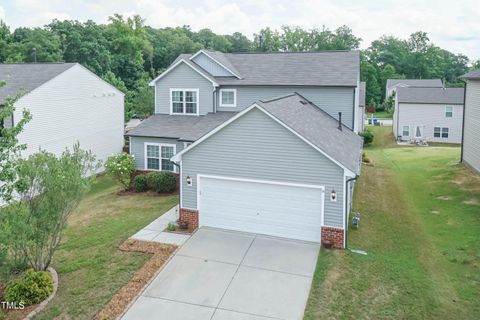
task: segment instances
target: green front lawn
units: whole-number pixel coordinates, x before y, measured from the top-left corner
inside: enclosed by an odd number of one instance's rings
[[[100,177],[87,197],[72,216],[60,249],[55,254],[53,265],[60,277],[60,286],[57,295],[46,310],[34,319],[92,319],[97,312],[109,301],[116,291],[129,281],[134,272],[138,269],[149,259],[149,255],[138,253],[122,252],[117,249],[122,242],[166,211],[177,204],[179,196],[151,196],[139,194],[127,195],[117,195],[118,189],[108,177]]]
[[[354,194],[354,210],[361,212],[360,228],[349,232],[349,248],[368,251],[367,257],[343,250],[328,251],[322,250],[319,259],[310,297],[304,319],[334,318],[339,319],[436,319],[480,319],[480,178],[458,164],[461,149],[452,147],[397,147],[389,137],[391,127],[374,128],[376,142],[365,152],[375,166],[364,166]]]
[[[373,117],[375,118],[382,119],[391,119],[393,117],[393,113],[391,112],[383,111],[379,111],[381,112],[377,112],[373,113]],[[372,113],[367,113],[367,117],[370,118],[372,117]]]

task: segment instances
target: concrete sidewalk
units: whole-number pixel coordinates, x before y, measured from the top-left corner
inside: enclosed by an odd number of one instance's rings
[[[164,243],[169,244],[173,244],[179,246],[183,245],[190,237],[192,235],[185,234],[181,234],[169,232],[164,231],[170,222],[175,222],[178,218],[178,206],[171,209],[158,218],[141,230],[131,237],[131,239],[149,241]]]

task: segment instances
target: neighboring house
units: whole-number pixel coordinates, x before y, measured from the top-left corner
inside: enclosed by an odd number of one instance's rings
[[[367,119],[366,112],[366,82],[360,82],[360,88],[359,93],[360,91],[359,102],[358,122],[357,129],[358,127],[358,132],[363,132],[363,131],[365,127],[365,123]]]
[[[462,77],[466,83],[465,88],[465,103],[463,135],[462,152],[462,162],[466,164],[475,170],[480,174],[480,69],[466,74]]]
[[[78,141],[82,149],[92,151],[98,160],[105,160],[108,156],[121,152],[124,141],[124,94],[78,63],[37,63],[35,64],[0,64],[0,80],[6,81],[6,85],[0,88],[0,106],[5,103],[5,98],[21,93],[20,97],[14,105],[15,110],[12,118],[5,121],[4,126],[13,126],[22,118],[22,110],[28,109],[32,117],[18,137],[20,143],[27,145],[27,149],[21,152],[25,158],[41,149],[59,155],[67,148],[71,148]]]
[[[260,199],[258,215],[264,210],[268,211],[266,200],[275,208],[280,208],[279,195],[292,192],[290,199],[298,208],[289,206],[290,214],[283,209],[278,223],[253,220],[242,225],[242,230],[320,241],[320,226],[333,228],[322,233],[323,237],[335,237],[336,246],[343,246],[346,207],[345,177],[355,177],[359,169],[343,163],[341,157],[353,157],[359,161],[361,152],[361,139],[354,133],[359,131],[360,63],[358,51],[335,51],[292,53],[251,53],[229,54],[202,50],[192,55],[180,55],[168,69],[151,82],[155,89],[155,114],[127,133],[130,139],[130,153],[135,156],[137,167],[142,170],[170,171],[181,174],[182,193],[181,210],[183,219],[191,211],[192,225],[214,225],[201,217],[210,215],[203,205],[198,222],[197,197],[185,183],[189,174],[189,182],[196,186],[197,173],[232,178],[255,184],[245,186],[264,190],[266,198]],[[236,135],[225,135],[224,140],[188,166],[172,163],[170,158],[215,132],[210,142],[223,136],[222,132],[236,132]],[[292,97],[293,92],[297,92],[294,98],[274,101],[291,102],[290,114],[299,122],[292,124],[272,123],[274,111],[264,113],[257,105],[251,107],[254,102],[284,96]],[[309,110],[319,111],[311,116],[320,122],[316,124],[303,114],[304,109],[298,107],[301,99]],[[335,154],[310,140],[326,140],[337,150]],[[311,185],[325,187],[325,195],[315,198]],[[210,143],[202,143],[202,147],[195,148],[185,156],[188,160]],[[317,127],[326,121],[337,125],[324,130]],[[252,196],[238,190],[237,194],[248,202]],[[314,138],[312,132],[302,133],[301,126],[311,130],[318,130]],[[335,189],[335,204],[330,203],[330,192]],[[295,220],[310,221],[306,224],[302,222],[289,226]],[[305,197],[313,201],[303,208]],[[343,130],[333,129],[338,127],[340,115]],[[328,154],[322,158],[316,147]],[[277,225],[277,230],[269,229],[268,224]],[[233,220],[228,220],[223,227],[228,227]],[[213,189],[218,186],[212,177]],[[231,159],[228,166],[224,159]],[[238,186],[226,185],[237,190]],[[253,228],[258,222],[259,229]],[[243,150],[241,154],[234,150]]]
[[[441,88],[444,86],[441,79],[387,79],[386,86],[386,93],[385,97],[390,97],[395,91],[396,93],[397,88],[404,87],[418,87],[437,88]]]
[[[437,88],[415,87],[399,87],[396,91],[396,95],[395,108],[393,116],[393,132],[396,139],[400,141],[420,141],[450,143],[461,143],[462,137],[463,108],[464,98],[464,88]]]
[[[344,236],[351,204],[352,188],[351,179],[359,175],[362,149],[362,139],[347,127],[300,95],[296,93],[270,100],[258,101],[211,131],[172,158],[180,167],[181,200],[180,205],[180,219],[189,222],[192,230],[201,225],[317,242],[329,240],[337,247],[344,247],[346,240]]]

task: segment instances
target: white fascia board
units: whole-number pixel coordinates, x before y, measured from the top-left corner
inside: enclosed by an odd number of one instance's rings
[[[194,70],[206,79],[211,82],[214,87],[218,87],[220,85],[211,79],[201,71],[183,59],[178,60],[175,64],[171,66],[157,77],[150,82],[148,86],[155,86],[155,84],[158,80],[162,78],[182,63],[184,63],[188,66]]]
[[[239,79],[241,79],[242,78],[230,69],[221,63],[210,55],[205,51],[203,50],[201,50],[189,58],[189,60],[193,60],[197,56],[202,53],[206,55],[209,58],[226,70]]]

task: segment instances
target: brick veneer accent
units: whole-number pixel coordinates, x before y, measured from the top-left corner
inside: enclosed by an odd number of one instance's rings
[[[343,248],[344,246],[344,230],[340,228],[326,227],[322,227],[321,230],[321,239],[323,244],[323,241],[328,240],[333,242],[333,247],[338,248]]]
[[[189,223],[188,224],[188,231],[191,232],[195,231],[198,227],[199,223],[199,215],[198,210],[187,209],[185,208],[180,208],[179,219],[180,221]]]

